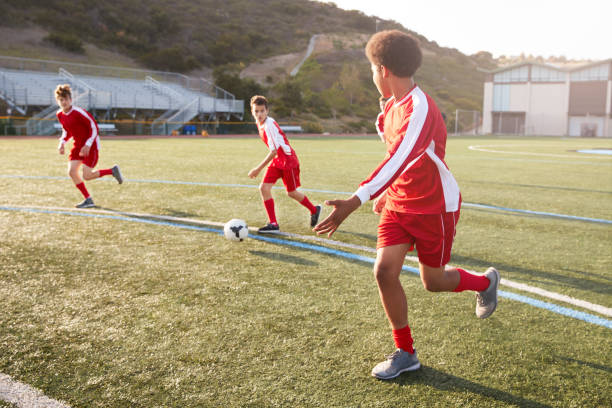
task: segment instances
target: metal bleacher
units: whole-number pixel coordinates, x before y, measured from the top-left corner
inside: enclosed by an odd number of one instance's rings
[[[109,112],[113,110],[125,110],[134,111],[144,110],[158,112],[151,128],[152,134],[169,134],[178,129],[198,115],[203,115],[209,118],[224,116],[228,119],[233,115],[242,119],[244,104],[243,100],[236,100],[234,95],[218,87],[206,79],[190,77],[176,73],[90,65],[0,56],[0,97],[10,106],[25,116],[28,110],[46,107],[33,116],[27,123],[27,134],[49,134],[54,132],[53,121],[57,107],[53,92],[58,84],[69,83],[72,87],[74,104],[89,110],[101,110]]]

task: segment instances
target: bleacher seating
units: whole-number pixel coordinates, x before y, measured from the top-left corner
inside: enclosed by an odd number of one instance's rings
[[[85,76],[78,76],[78,79],[94,89],[89,108],[94,109],[148,109],[161,110],[176,109],[200,97],[200,112],[212,113],[213,112],[242,113],[242,100],[237,107],[233,100],[215,98],[209,95],[191,90],[171,82],[160,82],[161,87],[169,92],[164,92],[148,86],[144,78],[142,80],[107,77]],[[45,72],[12,70],[0,68],[0,74],[18,86],[26,89],[25,100],[16,100],[18,104],[26,104],[32,106],[48,106],[55,103],[53,91],[57,85],[69,82],[66,78],[62,77],[58,74]]]

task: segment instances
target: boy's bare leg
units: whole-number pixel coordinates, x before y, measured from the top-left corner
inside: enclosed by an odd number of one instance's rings
[[[99,171],[95,171],[91,168],[85,165],[83,165],[83,178],[86,180],[90,180],[101,177],[100,176],[100,172]]]
[[[70,160],[68,163],[68,173],[75,185],[77,185],[84,182],[80,175],[78,171],[81,165],[81,161],[79,160]]]
[[[392,332],[395,344],[397,348],[386,360],[376,365],[372,371],[372,376],[381,379],[393,379],[403,372],[417,370],[421,365],[417,357],[416,351],[412,346],[413,341],[407,319],[407,303],[405,293],[399,279],[405,257],[411,244],[399,244],[378,249],[374,272],[377,282],[382,303],[389,321],[392,327]]]
[[[76,206],[78,208],[87,208],[95,206],[89,193],[86,188],[84,183],[78,171],[82,163],[78,160],[71,160],[68,164],[68,173],[75,185],[77,189],[81,192],[85,199],[85,200]]]
[[[271,191],[274,184],[272,183],[261,183],[259,187],[259,189],[262,199],[264,202],[270,199],[272,199],[272,195]]]
[[[420,263],[420,276],[425,289],[432,292],[436,292],[453,291],[459,285],[460,277],[459,271],[455,268],[450,268],[446,269],[445,266],[437,267],[433,267]]]
[[[394,330],[401,329],[408,325],[407,314],[407,303],[405,294],[399,278],[405,257],[410,248],[410,244],[399,244],[378,249],[377,256],[374,268],[374,273],[379,290],[380,297],[388,319],[391,325]]]

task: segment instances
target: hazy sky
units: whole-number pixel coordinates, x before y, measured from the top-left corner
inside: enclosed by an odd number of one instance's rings
[[[612,58],[612,0],[580,0],[576,1],[558,0],[466,0],[462,1],[436,0],[334,0],[337,6],[346,9],[357,9],[368,15],[394,20],[444,47],[456,48],[467,55],[483,50],[491,52],[495,56],[529,54],[545,56],[563,55],[571,59],[589,59],[598,60]]]

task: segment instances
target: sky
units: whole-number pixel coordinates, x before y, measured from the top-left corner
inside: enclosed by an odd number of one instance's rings
[[[491,52],[494,57],[525,54],[546,57],[563,55],[569,59],[582,59],[600,60],[612,58],[612,1],[600,0],[558,1],[544,0],[466,0],[462,1],[436,0],[333,0],[338,7],[349,10],[356,9],[368,15],[399,22],[405,27],[420,34],[444,47],[455,48],[468,55],[481,51]]]

